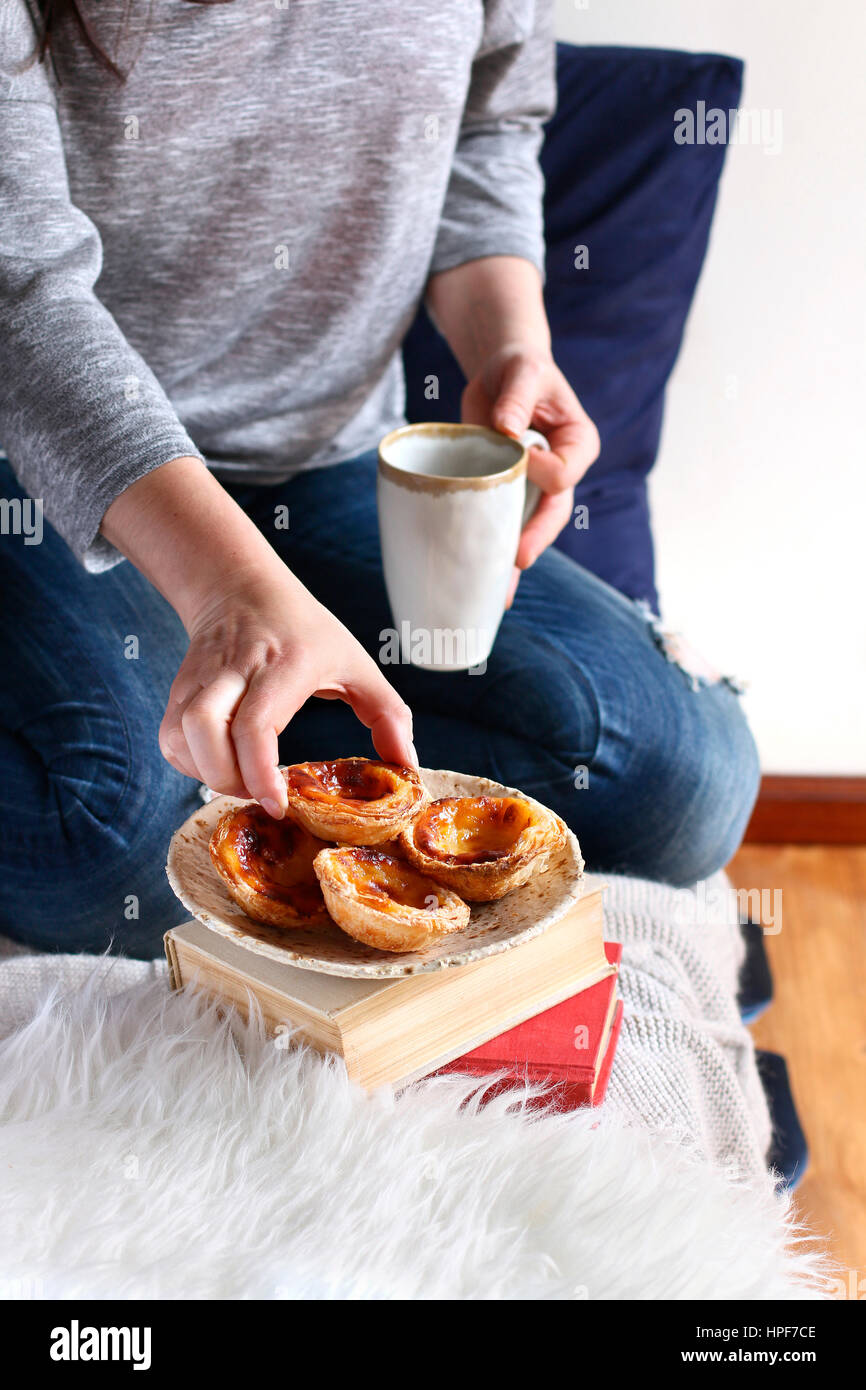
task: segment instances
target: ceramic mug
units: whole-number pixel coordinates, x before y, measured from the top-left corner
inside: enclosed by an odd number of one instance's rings
[[[382,634],[379,662],[404,661],[431,671],[483,670],[503,615],[522,526],[537,504],[540,490],[526,479],[529,447],[550,447],[542,435],[529,430],[520,441],[479,425],[424,423],[405,426],[391,432],[380,442],[377,487],[378,516],[385,581],[395,625],[394,632]]]

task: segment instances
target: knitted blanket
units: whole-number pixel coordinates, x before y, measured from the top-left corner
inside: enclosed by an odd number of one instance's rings
[[[630,1121],[671,1132],[694,1146],[696,1154],[752,1180],[763,1175],[772,1132],[766,1100],[757,1070],[751,1036],[741,1021],[736,1000],[737,982],[746,947],[738,925],[736,899],[724,874],[718,874],[698,893],[635,879],[609,877],[605,903],[606,937],[624,943],[619,985],[625,1005],[622,1031],[607,1096],[609,1106]]]

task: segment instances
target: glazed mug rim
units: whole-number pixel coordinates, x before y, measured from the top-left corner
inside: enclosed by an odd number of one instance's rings
[[[471,490],[482,491],[508,483],[526,474],[530,446],[524,445],[521,440],[486,426],[466,423],[419,422],[403,425],[389,432],[380,442],[378,448],[378,466],[381,474],[398,485],[417,491],[429,492]],[[384,450],[404,438],[421,436],[447,438],[471,435],[487,439],[499,445],[507,443],[520,450],[519,457],[506,468],[491,473],[472,476],[450,476],[402,468],[385,457]]]

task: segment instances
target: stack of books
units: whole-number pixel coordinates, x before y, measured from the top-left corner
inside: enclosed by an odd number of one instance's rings
[[[296,1036],[321,1052],[341,1055],[351,1079],[370,1091],[386,1084],[397,1088],[428,1073],[459,1072],[493,1080],[485,1087],[485,1098],[528,1079],[548,1086],[542,1103],[564,1108],[601,1102],[610,1072],[623,1009],[616,992],[621,947],[603,941],[602,885],[591,881],[578,903],[543,933],[497,954],[463,965],[396,979],[358,979],[316,972],[272,960],[211,930],[195,919],[168,931],[164,941],[173,988],[191,984],[247,1017],[254,998],[269,1032],[290,1039]]]

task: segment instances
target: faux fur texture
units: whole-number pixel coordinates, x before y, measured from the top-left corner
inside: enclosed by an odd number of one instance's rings
[[[797,1299],[826,1297],[830,1272],[822,1257],[791,1228],[788,1210],[767,1184],[744,1187],[665,1138],[626,1126],[603,1110],[539,1118],[504,1103],[461,1105],[472,1085],[456,1077],[421,1083],[396,1098],[384,1092],[369,1098],[348,1083],[342,1066],[264,1038],[256,1026],[230,1028],[199,996],[168,994],[164,978],[149,978],[112,996],[102,961],[85,988],[60,999],[56,989],[25,1025],[0,1042],[0,1275],[6,1290],[46,1297],[488,1299]]]

